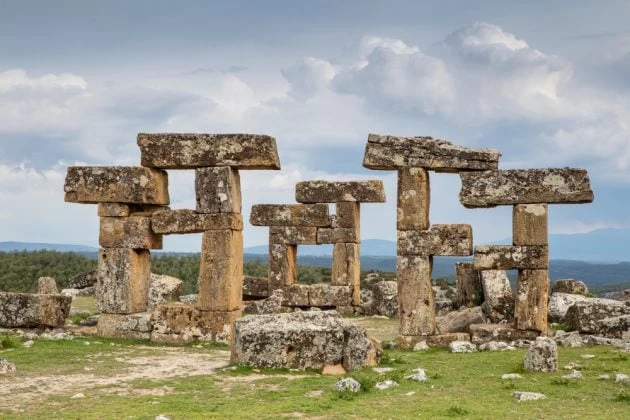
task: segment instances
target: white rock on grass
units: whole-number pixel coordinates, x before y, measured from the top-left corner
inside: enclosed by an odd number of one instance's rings
[[[11,373],[16,371],[16,368],[14,364],[6,360],[7,359],[0,358],[0,374],[4,374]]]
[[[501,379],[505,380],[509,380],[522,379],[522,377],[520,374],[514,373],[510,373],[512,374],[503,374]]]
[[[396,369],[389,367],[376,367],[371,369],[377,373],[382,375],[383,374],[392,372],[396,370]]]
[[[449,348],[452,353],[464,353],[475,352],[478,350],[477,349],[476,345],[470,342],[466,341],[454,341],[449,344]]]
[[[33,340],[29,340],[23,343],[23,347],[28,348],[33,347],[31,346],[35,343],[34,342]]]
[[[335,387],[335,391],[343,392],[344,391],[349,391],[353,393],[356,393],[360,391],[361,387],[360,383],[352,378],[343,378],[336,383]]]
[[[78,393],[74,395],[70,398],[73,399],[81,399],[85,398],[85,395],[82,393]]]
[[[388,389],[399,386],[400,385],[396,382],[392,380],[385,380],[387,381],[380,382],[375,385],[375,388],[379,391]]]
[[[626,383],[626,384],[630,383],[630,376],[624,374],[619,373],[615,375],[615,382],[620,383]]]
[[[172,420],[172,417],[165,415],[161,414],[157,416],[156,415],[155,420]]]
[[[589,354],[584,354],[580,356],[584,359],[592,359],[596,357],[595,355]]]
[[[516,391],[512,393],[512,397],[519,402],[526,401],[530,401],[544,399],[547,397],[545,395],[540,393]]]
[[[490,342],[482,344],[479,346],[479,350],[482,351],[501,351],[516,350],[516,348],[512,346],[507,343],[499,341],[490,341]]]
[[[572,370],[571,374],[563,375],[562,378],[567,379],[572,379],[570,380],[577,379],[583,379],[582,373],[580,371],[576,370]]]
[[[603,375],[599,375],[597,378],[597,380],[609,380],[611,378],[610,375],[604,374]]]
[[[414,345],[413,351],[425,351],[429,349],[429,347],[426,341],[421,341]]]
[[[420,368],[413,370],[414,374],[413,375],[407,376],[404,378],[414,381],[419,382],[423,382],[427,381],[428,378],[427,378],[425,370],[421,368]]]

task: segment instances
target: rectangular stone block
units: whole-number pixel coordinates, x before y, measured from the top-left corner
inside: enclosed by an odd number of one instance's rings
[[[350,202],[385,202],[385,194],[382,181],[378,180],[370,180],[368,181],[348,181],[344,182],[322,181],[310,181],[298,182],[296,185],[296,201],[302,203],[327,203]]]
[[[202,247],[199,277],[199,295],[197,304],[200,309],[216,311],[233,311],[242,309],[243,259],[243,236],[241,230],[222,229],[224,230],[211,230],[204,233],[202,239]]]
[[[101,313],[118,314],[126,314],[146,311],[150,281],[150,251],[143,249],[111,248],[104,248],[99,251],[97,291],[96,298],[98,307]]]
[[[360,243],[360,231],[358,227],[354,228],[321,228],[317,229],[317,244],[351,243]]]
[[[284,293],[282,305],[289,307],[303,307],[310,306],[310,300],[309,295],[310,285],[300,284],[293,284],[289,285],[286,285],[282,287]]]
[[[69,315],[72,299],[72,297],[55,294],[49,294],[45,295],[21,293],[4,292],[0,292],[0,328],[29,328],[52,327],[61,327],[65,324],[65,320]]]
[[[238,170],[228,167],[211,167],[209,168],[199,168],[195,170],[196,211],[200,213],[241,213],[241,198],[240,177]]]
[[[432,257],[410,256],[397,256],[397,273],[400,323],[400,335],[408,336],[433,335],[435,331],[436,321],[435,297],[433,293],[431,280],[432,264]]]
[[[67,170],[64,188],[66,202],[85,203],[92,204],[109,202],[114,203],[127,203],[169,205],[168,182],[168,177],[165,171],[141,167],[90,167],[70,166]]]
[[[308,286],[309,304],[310,306],[319,307],[343,307],[352,305],[352,287],[347,285],[339,286],[324,284],[314,284]]]
[[[335,223],[334,227],[339,228],[360,228],[360,204],[357,202],[337,202],[336,205]]]
[[[144,205],[120,203],[98,203],[98,217],[121,217],[138,216],[151,217],[155,212],[169,209],[169,206],[153,205]]]
[[[411,167],[422,168],[439,172],[478,171],[497,169],[499,159],[501,155],[497,150],[489,149],[475,149],[458,146],[447,141],[435,139],[431,137],[400,137],[384,135],[369,134],[363,162],[363,166],[370,169],[385,170],[394,170]]]
[[[548,269],[548,247],[544,246],[516,246],[496,245],[494,246],[476,246],[473,261],[473,265],[476,270],[498,270],[521,269]]]
[[[462,185],[460,193],[460,201],[466,208],[492,207],[502,205],[560,203],[564,204],[577,203],[591,203],[594,198],[587,171],[583,169],[569,168],[551,168],[547,169],[513,170],[500,170],[460,174]]]
[[[280,165],[275,138],[266,135],[246,134],[191,134],[169,133],[152,134],[140,133],[137,138],[137,142],[140,148],[142,166],[167,169],[186,169],[206,167],[228,166],[239,169],[280,169]]]
[[[548,209],[546,204],[521,204],[513,206],[513,245],[535,245],[544,246],[548,245]]]
[[[269,296],[273,290],[284,288],[282,287],[293,285],[296,281],[297,249],[296,245],[277,244],[269,243]]]
[[[160,305],[153,313],[152,321],[153,327],[151,334],[151,340],[156,342],[173,343],[184,343],[193,341],[210,342],[230,344],[233,338],[234,322],[242,316],[241,310],[229,311],[219,311],[205,310],[195,306],[194,305]]]
[[[312,227],[329,226],[329,210],[327,204],[259,204],[253,206],[250,215],[250,223],[255,226],[286,226],[303,227],[308,226]]]
[[[428,256],[432,255],[447,256],[467,256],[472,255],[472,226],[463,224],[449,224],[447,225],[433,225],[430,230],[418,231],[413,230],[407,231],[398,231],[398,255],[413,255]]]
[[[150,311],[131,314],[103,314],[99,315],[97,327],[97,335],[103,337],[107,337],[150,340],[151,336],[152,326]]]
[[[533,330],[545,335],[548,328],[547,320],[548,314],[549,279],[547,270],[519,270],[514,316],[516,329],[523,330]]]
[[[483,286],[481,279],[480,272],[474,269],[472,263],[464,262],[459,262],[455,264],[456,272],[456,284],[458,307],[465,306],[471,307],[480,305],[484,300]]]
[[[469,326],[472,342],[477,345],[487,343],[491,341],[495,341],[510,342],[518,340],[528,340],[535,341],[539,334],[538,332],[529,330],[518,330],[509,324],[473,324]]]
[[[243,296],[249,298],[265,298],[269,296],[269,281],[268,277],[260,277],[244,276],[243,289]]]
[[[151,217],[133,217],[101,217],[100,222],[99,245],[104,248],[128,248],[151,249],[162,249],[162,236],[155,233],[151,228]]]
[[[398,170],[397,197],[397,230],[427,230],[430,226],[429,216],[430,202],[430,186],[429,175],[426,170],[419,168],[403,168]]]
[[[352,304],[357,306],[361,304],[360,293],[360,245],[353,243],[335,243],[333,250],[333,255],[331,279],[331,285],[336,286],[341,286],[346,285],[351,287],[352,291]]]
[[[292,245],[317,245],[317,227],[301,227],[279,226],[270,227],[270,243]]]
[[[161,234],[174,234],[201,233],[212,230],[223,230],[227,229],[234,230],[243,230],[243,224],[242,215],[238,213],[219,213],[215,214],[199,213],[192,210],[183,209],[181,210],[167,210],[154,213],[151,219],[151,226],[154,233]]]

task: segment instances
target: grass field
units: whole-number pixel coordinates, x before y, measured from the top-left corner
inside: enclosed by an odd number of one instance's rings
[[[559,348],[560,367],[572,362],[582,364],[583,381],[568,381],[560,377],[570,371],[563,370],[553,373],[531,373],[523,371],[521,364],[526,350],[453,354],[439,348],[423,353],[386,350],[383,365],[395,368],[391,374],[380,375],[368,369],[350,374],[363,385],[364,390],[356,395],[337,393],[332,389],[339,378],[322,376],[318,372],[260,371],[254,369],[230,367],[228,348],[208,345],[160,346],[144,342],[87,337],[66,341],[36,341],[31,348],[25,348],[16,340],[6,341],[0,356],[16,364],[18,372],[0,376],[0,418],[153,419],[161,413],[176,419],[205,418],[418,418],[550,418],[617,419],[630,418],[630,386],[609,380],[597,380],[600,374],[630,373],[630,355],[611,347]],[[351,320],[365,324],[372,331],[383,331],[389,336],[395,329],[396,320]],[[510,395],[514,390],[540,392],[547,396],[546,400],[516,403]],[[424,368],[430,379],[424,383],[416,383],[403,378],[417,368]],[[375,382],[394,378],[401,386],[379,392],[373,388]],[[503,373],[520,373],[524,379],[507,381],[501,379]],[[581,354],[594,354],[594,359],[582,359]]]

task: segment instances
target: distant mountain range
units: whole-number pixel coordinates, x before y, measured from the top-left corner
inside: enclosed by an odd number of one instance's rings
[[[69,244],[34,243],[9,241],[7,242],[0,242],[0,252],[19,251],[33,251],[46,250],[64,252],[75,252],[79,253],[94,252],[98,252],[98,248],[83,245]]]

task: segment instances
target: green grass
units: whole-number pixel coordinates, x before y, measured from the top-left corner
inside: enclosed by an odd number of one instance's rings
[[[522,362],[526,350],[454,354],[442,349],[433,349],[423,352],[385,350],[382,366],[395,368],[393,372],[379,374],[368,369],[348,374],[362,384],[362,391],[356,394],[334,392],[334,385],[339,378],[323,376],[314,371],[272,370],[246,367],[228,368],[225,346],[191,345],[175,348],[141,341],[94,338],[78,338],[72,341],[37,341],[29,350],[11,338],[7,348],[0,350],[0,356],[16,364],[18,373],[0,377],[0,391],[12,381],[25,381],[39,376],[88,374],[111,378],[129,371],[129,358],[156,357],[175,351],[183,357],[197,353],[223,357],[227,365],[211,375],[157,379],[138,379],[117,385],[125,386],[123,396],[111,392],[112,386],[88,386],[52,396],[41,396],[34,388],[8,394],[14,409],[0,409],[0,418],[113,418],[153,419],[160,413],[176,419],[215,418],[277,418],[299,414],[305,417],[336,418],[533,418],[575,418],[579,419],[624,418],[630,410],[630,386],[609,380],[596,380],[600,374],[630,373],[628,355],[611,347],[559,348],[559,367],[575,362],[580,364],[584,379],[571,381],[561,378],[570,371],[562,370],[552,373],[535,373],[524,371]],[[548,397],[544,400],[518,403],[510,397],[513,391],[542,392]],[[425,368],[429,381],[422,383],[405,380],[417,368]],[[401,386],[378,392],[374,384],[388,379],[398,381]],[[367,320],[376,331],[382,325],[384,334],[388,334],[387,320]],[[524,379],[500,380],[504,373],[520,373]],[[69,399],[77,392],[85,393],[85,399]],[[582,359],[581,354],[595,354],[595,359]],[[86,373],[85,366],[93,369]]]

